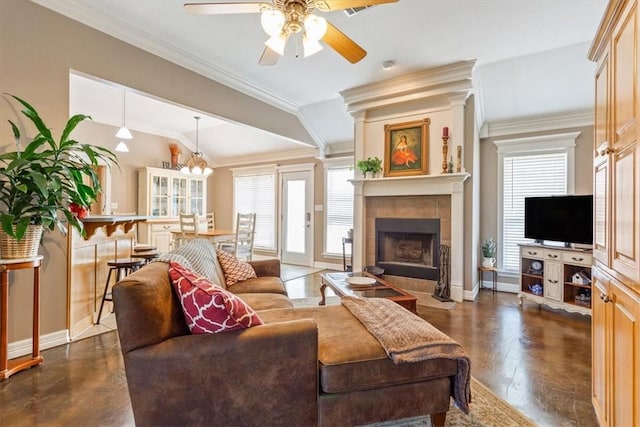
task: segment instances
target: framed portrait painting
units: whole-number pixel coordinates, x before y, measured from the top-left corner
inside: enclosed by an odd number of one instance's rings
[[[388,124],[384,126],[385,134],[384,176],[399,176],[428,174],[429,130],[430,119],[426,119],[410,122],[394,124]]]

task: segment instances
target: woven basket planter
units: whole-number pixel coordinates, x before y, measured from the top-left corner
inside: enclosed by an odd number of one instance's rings
[[[0,231],[0,259],[15,259],[32,258],[37,256],[43,229],[43,225],[29,225],[22,239],[18,241],[13,237],[9,235],[4,231]]]

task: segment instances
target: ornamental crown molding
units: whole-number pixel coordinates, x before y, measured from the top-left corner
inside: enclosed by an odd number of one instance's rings
[[[473,89],[472,80],[472,72],[476,62],[474,59],[469,61],[462,61],[446,65],[432,68],[406,75],[352,88],[340,92],[347,106],[347,111],[353,115],[373,108],[415,100],[445,95],[457,95],[461,92],[469,92]]]
[[[514,135],[527,133],[540,132],[571,128],[593,126],[594,122],[594,115],[593,110],[583,110],[558,114],[554,114],[525,118],[521,118],[485,123],[480,132],[480,138],[490,138],[508,135]]]
[[[298,105],[272,92],[267,91],[246,79],[183,49],[179,46],[156,37],[140,28],[128,24],[116,16],[103,12],[95,7],[91,2],[65,1],[31,0],[36,4],[46,8],[122,41],[194,72],[224,85],[241,93],[252,97],[291,114],[296,114],[299,109]]]

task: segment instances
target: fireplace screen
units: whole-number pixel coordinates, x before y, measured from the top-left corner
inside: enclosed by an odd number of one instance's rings
[[[433,235],[415,234],[383,233],[382,252],[381,262],[390,262],[414,264],[432,266],[432,245]]]
[[[438,278],[440,221],[438,219],[376,218],[376,264],[384,268],[386,274],[434,280]]]

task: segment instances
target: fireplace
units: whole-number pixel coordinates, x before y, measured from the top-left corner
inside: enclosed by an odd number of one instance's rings
[[[376,253],[375,264],[385,269],[385,274],[431,280],[438,280],[439,275],[440,219],[408,218],[375,218]]]

